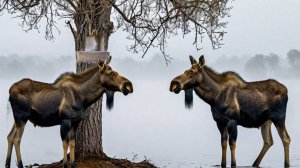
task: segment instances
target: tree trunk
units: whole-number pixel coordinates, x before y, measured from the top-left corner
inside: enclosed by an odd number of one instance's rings
[[[110,22],[111,7],[109,8],[105,7],[104,13],[102,9],[102,14],[90,18],[88,23],[86,13],[79,13],[74,17],[74,21],[77,29],[76,34],[74,34],[76,51],[107,51],[108,45],[108,41],[109,37],[112,32],[114,23]],[[102,97],[86,110],[86,115],[79,125],[76,135],[76,142],[75,151],[76,159],[83,159],[87,157],[105,157],[102,146]],[[77,59],[77,73],[82,71],[90,67],[95,65],[98,61],[98,59],[87,62],[79,62]],[[86,8],[87,12],[90,5],[85,6],[82,3],[82,8]],[[90,42],[94,44],[94,46],[90,46]]]

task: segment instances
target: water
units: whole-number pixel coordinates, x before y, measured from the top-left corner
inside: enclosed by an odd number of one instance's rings
[[[147,158],[160,167],[183,168],[210,167],[220,164],[221,154],[220,136],[215,123],[211,116],[210,107],[194,95],[194,107],[190,110],[185,109],[184,104],[184,97],[183,93],[176,95],[168,91],[170,79],[137,79],[128,74],[120,73],[132,80],[134,87],[134,93],[128,96],[118,93],[115,96],[115,105],[112,111],[108,111],[103,102],[103,149],[108,156],[120,158],[126,158],[130,160],[140,161]],[[59,127],[44,128],[36,127],[35,129],[29,121],[26,126],[22,140],[21,149],[24,165],[36,163],[48,163],[62,159],[62,146],[60,138]],[[299,142],[300,136],[298,120],[300,116],[298,109],[300,90],[299,86],[300,80],[293,79],[291,80],[279,80],[289,88],[289,99],[286,124],[292,140],[290,148],[291,164],[294,167],[300,167],[300,159]],[[248,129],[240,127],[238,129],[239,133],[237,143],[237,165],[250,166],[257,156],[261,149],[263,143],[259,129]],[[7,103],[9,86],[17,80],[8,78],[1,81],[0,94],[1,92],[0,105],[0,165],[4,165],[7,145],[6,142],[6,136],[10,130],[13,122],[13,118],[12,113]],[[283,163],[283,146],[275,128],[272,126],[274,144],[267,153],[261,164],[264,167],[282,167]],[[38,77],[34,79],[49,82],[53,81],[55,77],[40,78]],[[228,148],[227,155],[228,166],[230,162],[230,154]],[[12,166],[16,162],[15,153],[13,153]]]

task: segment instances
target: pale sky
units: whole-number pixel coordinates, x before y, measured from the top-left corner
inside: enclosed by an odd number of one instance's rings
[[[287,53],[291,48],[300,49],[300,0],[236,0],[232,2],[233,8],[230,12],[231,16],[229,19],[229,23],[226,29],[227,33],[223,42],[224,44],[221,49],[216,50],[212,50],[211,45],[207,39],[203,45],[204,49],[198,52],[192,44],[194,39],[192,35],[184,39],[180,36],[169,39],[167,51],[171,57],[182,59],[191,54],[197,55],[204,54],[211,57],[213,59],[217,59],[224,55],[231,56],[242,56],[247,55],[276,53],[285,58]],[[20,20],[12,18],[12,16],[4,13],[0,18],[1,27],[0,28],[0,55],[18,54],[23,56],[28,55],[37,55],[47,57],[67,55],[75,55],[73,38],[70,31],[63,22],[59,25],[61,34],[56,36],[54,41],[49,41],[45,40],[43,30],[39,34],[36,30],[25,33],[19,25]],[[129,56],[140,60],[141,54],[132,54],[126,50],[126,46],[130,43],[126,38],[126,32],[116,32],[111,36],[109,49],[114,57],[121,57]],[[150,58],[155,53],[159,51],[152,48],[146,57]]]

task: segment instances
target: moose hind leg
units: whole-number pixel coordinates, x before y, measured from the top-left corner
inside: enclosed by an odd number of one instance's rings
[[[11,158],[12,151],[13,147],[13,140],[16,133],[15,125],[14,123],[10,132],[7,137],[8,145],[7,154],[5,166],[6,168],[10,168]]]
[[[291,140],[286,129],[285,125],[281,126],[282,125],[275,125],[279,135],[282,141],[284,149],[284,160],[285,158],[284,166],[286,167],[290,167],[289,156],[289,147]]]
[[[24,129],[26,122],[25,123],[23,122],[18,122],[20,123],[16,123],[15,126],[16,131],[13,141],[13,145],[14,143],[17,158],[18,168],[23,168],[23,165],[21,157],[21,153],[20,148],[21,140],[24,130]]]
[[[261,132],[264,143],[263,147],[262,148],[260,153],[257,158],[254,162],[252,166],[254,167],[258,167],[260,164],[264,156],[268,150],[273,144],[273,140],[271,130],[271,124],[272,124],[271,120],[269,120],[265,122],[261,127]]]

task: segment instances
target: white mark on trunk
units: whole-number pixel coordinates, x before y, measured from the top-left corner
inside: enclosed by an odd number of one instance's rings
[[[100,44],[99,43],[98,41],[97,43],[96,36],[87,36],[85,40],[85,49],[83,50],[88,51],[97,51],[99,47]]]

